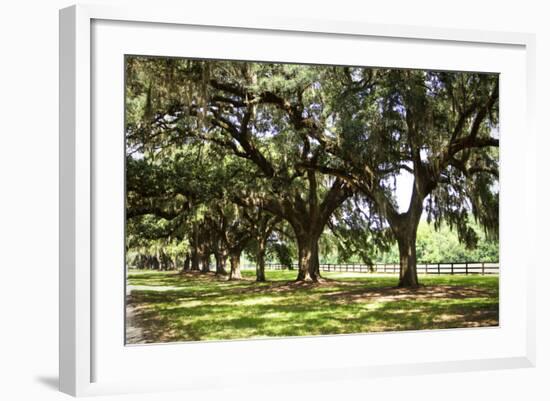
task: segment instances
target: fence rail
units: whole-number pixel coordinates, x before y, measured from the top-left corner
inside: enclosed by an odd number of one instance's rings
[[[472,274],[484,275],[495,274],[499,274],[499,262],[466,262],[464,263],[417,263],[417,272],[420,274],[448,274],[452,275],[457,274],[467,275]],[[370,273],[391,273],[395,274],[399,273],[399,264],[374,264],[371,266],[365,264],[351,263],[345,264],[320,264],[320,270],[326,272],[347,272]],[[266,269],[275,270],[283,270],[288,268],[285,265],[273,263],[266,263]],[[255,269],[255,265],[244,265],[243,269]],[[293,264],[294,269],[298,268],[298,264]]]

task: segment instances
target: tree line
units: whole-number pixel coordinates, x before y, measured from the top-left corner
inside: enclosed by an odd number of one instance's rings
[[[399,286],[417,287],[417,234],[422,215],[436,229],[449,228],[467,249],[475,249],[481,237],[498,244],[498,80],[497,74],[200,60],[130,56],[126,57],[126,209],[128,254],[150,262],[178,265],[178,255],[184,270],[209,270],[212,255],[217,274],[228,274],[230,279],[240,279],[240,259],[244,251],[257,263],[257,280],[265,281],[265,259],[275,257],[283,263],[298,259],[297,280],[320,281],[319,256],[334,248],[342,258],[357,257],[368,263],[396,249],[400,265]],[[404,212],[396,200],[396,179],[404,173],[413,176],[413,189]]]

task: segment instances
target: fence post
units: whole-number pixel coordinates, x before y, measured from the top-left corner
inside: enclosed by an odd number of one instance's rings
[[[319,266],[320,270],[331,272],[368,272],[375,271],[373,272],[394,273],[399,272],[399,265],[394,263],[377,263],[373,264],[372,268],[366,265],[355,263],[350,263],[336,264],[326,263]],[[462,263],[458,263],[459,269],[465,268],[463,273],[458,272],[457,274],[463,274],[467,275],[474,274],[480,274],[482,275],[491,274],[492,267],[486,265],[487,262],[466,262]],[[455,275],[455,263],[443,263],[450,266],[450,273],[442,267],[440,261],[432,266],[428,263],[424,263],[424,274],[436,273],[437,275],[445,274]],[[279,270],[286,270],[287,267],[278,263],[266,263],[266,269]],[[254,266],[247,264],[242,266],[245,269],[250,269]],[[422,263],[418,264],[418,272],[422,273]],[[298,268],[298,264],[293,263],[291,267]],[[471,263],[482,266],[474,266],[472,271]],[[495,269],[500,269],[497,262]]]

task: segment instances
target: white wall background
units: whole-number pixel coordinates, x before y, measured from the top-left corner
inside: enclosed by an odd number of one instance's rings
[[[73,4],[64,0],[29,0],[16,2],[12,0],[0,4],[0,341],[0,400],[61,400],[69,397],[57,392],[58,273],[58,9]],[[234,15],[245,13],[252,7],[261,7],[261,13],[342,20],[359,19],[371,22],[528,32],[537,33],[537,122],[539,159],[538,184],[540,263],[537,274],[537,327],[538,366],[532,369],[372,379],[361,382],[334,382],[311,386],[289,386],[279,382],[267,391],[244,392],[233,390],[192,394],[172,393],[103,397],[108,400],[162,400],[183,399],[268,400],[293,399],[342,400],[346,399],[469,400],[485,399],[508,400],[522,399],[537,400],[549,399],[550,357],[550,316],[547,312],[550,304],[547,284],[550,280],[548,261],[543,252],[547,247],[549,217],[541,212],[547,209],[549,179],[545,171],[546,153],[549,143],[546,122],[550,66],[550,32],[548,21],[550,14],[543,1],[464,0],[320,1],[279,0],[268,2],[231,0],[200,2],[156,0],[147,2],[156,7],[172,3],[181,4],[182,13],[213,12]],[[97,3],[130,4],[137,1],[116,1],[96,0]]]

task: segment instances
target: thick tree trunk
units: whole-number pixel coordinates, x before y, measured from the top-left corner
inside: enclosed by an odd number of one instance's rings
[[[198,252],[194,249],[193,248],[191,255],[191,271],[199,271],[200,269],[200,256]]]
[[[202,267],[201,272],[204,273],[208,273],[210,270],[210,255],[206,254],[202,256]]]
[[[183,264],[183,271],[189,271],[190,269],[190,257],[187,253]]]
[[[256,281],[261,282],[262,282],[266,281],[265,276],[265,260],[266,244],[263,238],[260,238],[258,242],[258,250],[256,270]]]
[[[155,258],[157,262],[158,270],[161,271],[163,270],[163,266],[162,255],[157,250],[155,257]]]
[[[157,256],[152,256],[152,269],[156,270],[160,270],[160,263]]]
[[[319,236],[311,233],[301,234],[298,238],[299,264],[299,271],[296,281],[309,281],[318,282],[321,278],[319,266],[318,245]]]
[[[136,259],[136,267],[139,269],[144,269],[145,265],[145,260],[146,260],[144,256],[140,254]]]
[[[196,223],[193,224],[193,229],[191,243],[191,269],[192,271],[196,271],[200,270],[200,266],[199,241],[199,235],[198,228]]]
[[[237,251],[232,251],[230,254],[230,271],[229,280],[237,280],[242,278],[241,272],[240,269],[240,261],[241,251],[239,250]]]
[[[398,238],[398,244],[400,256],[400,270],[399,287],[418,288],[418,281],[416,259],[416,228],[405,232]]]
[[[415,179],[409,208],[407,212],[393,217],[390,222],[394,234],[397,240],[400,256],[400,266],[399,287],[416,288],[419,286],[417,271],[416,244],[416,239],[418,227],[423,209],[423,202],[426,194],[430,192],[435,185],[427,180],[425,176],[420,176]]]
[[[227,275],[226,268],[225,270],[227,255],[224,253],[220,252],[216,252],[215,254],[216,264],[216,275]]]

